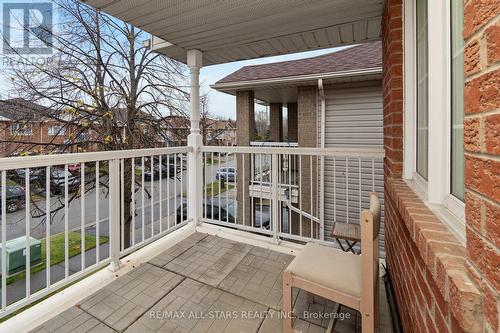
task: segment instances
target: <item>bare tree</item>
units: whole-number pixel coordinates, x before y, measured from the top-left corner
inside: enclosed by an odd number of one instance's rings
[[[151,51],[143,42],[149,38],[147,34],[133,26],[106,15],[76,0],[55,0],[55,6],[59,12],[60,22],[57,33],[52,33],[54,55],[42,65],[26,56],[18,55],[22,60],[11,67],[6,74],[11,81],[13,90],[26,100],[35,101],[45,106],[48,111],[44,116],[56,119],[72,134],[64,143],[55,143],[49,147],[57,147],[57,152],[67,152],[77,150],[121,150],[161,146],[166,138],[167,125],[160,120],[167,114],[186,114],[185,108],[187,100],[185,66]],[[130,225],[132,214],[130,207],[133,196],[131,189],[132,172],[131,161],[127,160],[124,167],[125,201],[123,208],[125,216],[125,247],[130,244]],[[86,190],[94,188],[88,185]]]

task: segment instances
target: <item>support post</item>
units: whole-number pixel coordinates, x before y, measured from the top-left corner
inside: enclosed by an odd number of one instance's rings
[[[117,271],[120,267],[120,206],[120,169],[119,171],[120,164],[119,160],[114,159],[109,161],[109,185],[110,215],[109,219],[110,227],[109,233],[110,239],[110,260],[109,270],[113,272]]]
[[[202,53],[197,50],[191,50],[187,52],[187,63],[190,70],[190,133],[188,136],[188,146],[192,147],[192,151],[188,153],[188,217],[195,229],[201,220],[202,206],[203,179],[202,174],[203,167],[200,148],[203,144],[199,126],[200,120],[200,92],[199,75],[202,64]]]

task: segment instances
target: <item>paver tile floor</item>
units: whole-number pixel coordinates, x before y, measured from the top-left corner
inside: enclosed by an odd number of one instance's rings
[[[282,273],[294,256],[210,235],[195,233],[172,247],[91,295],[75,306],[49,320],[33,331],[45,333],[122,332],[132,333],[175,332],[281,332]],[[298,317],[293,324],[296,332],[324,332],[330,321],[324,316],[334,314],[335,303],[318,297],[314,297],[314,303],[310,303],[305,291],[294,290],[294,314]],[[360,318],[356,311],[342,306],[334,332],[360,332]],[[389,315],[385,301],[385,293],[381,290],[381,320],[380,332],[391,332]]]

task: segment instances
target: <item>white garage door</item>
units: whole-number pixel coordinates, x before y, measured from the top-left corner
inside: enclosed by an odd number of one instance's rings
[[[349,147],[356,148],[383,148],[383,102],[381,81],[367,83],[329,86],[325,91],[326,100],[325,125],[325,148]],[[369,208],[369,193],[375,191],[379,193],[383,202],[383,160],[367,158],[362,160],[355,158],[332,158],[325,161],[325,236],[328,237],[331,233],[333,221],[342,222],[359,223],[360,209]],[[383,235],[384,231],[382,222],[381,227],[381,255],[385,257],[383,242]]]

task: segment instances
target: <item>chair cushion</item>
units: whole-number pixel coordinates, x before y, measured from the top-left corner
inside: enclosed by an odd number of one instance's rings
[[[361,297],[362,281],[362,269],[361,256],[313,243],[308,243],[285,270],[293,275],[326,287],[356,297]]]

